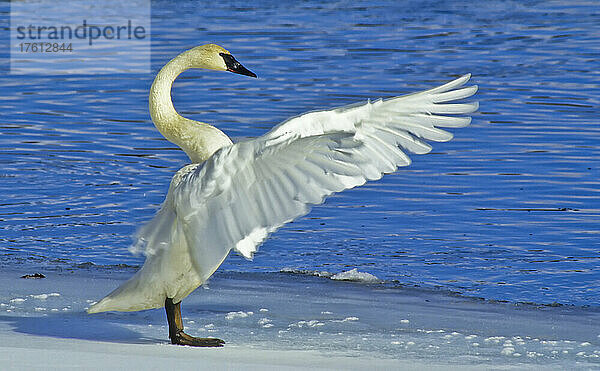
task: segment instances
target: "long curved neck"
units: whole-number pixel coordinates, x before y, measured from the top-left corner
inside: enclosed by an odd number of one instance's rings
[[[178,114],[173,105],[171,97],[171,91],[172,85],[177,76],[191,67],[185,61],[176,57],[164,66],[157,75],[150,89],[149,102],[150,113],[153,121],[161,133],[165,135],[161,129],[164,123],[180,120],[182,117]]]
[[[208,124],[187,119],[178,114],[174,107],[171,96],[172,85],[179,74],[192,67],[192,61],[185,51],[167,63],[158,73],[151,87],[149,97],[149,109],[152,120],[159,132],[168,140],[182,148],[194,163],[202,162],[211,156],[215,151],[224,146],[232,143],[230,139],[218,129]]]

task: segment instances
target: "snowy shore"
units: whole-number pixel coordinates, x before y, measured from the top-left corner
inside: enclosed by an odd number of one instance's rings
[[[600,366],[600,311],[591,308],[556,307],[494,303],[412,288],[390,288],[366,276],[364,283],[336,281],[329,278],[293,273],[219,273],[211,280],[207,288],[200,288],[183,302],[183,313],[186,329],[191,335],[220,337],[228,343],[222,349],[202,349],[172,346],[168,344],[166,324],[162,310],[124,313],[85,314],[85,308],[115,287],[131,273],[81,269],[70,272],[45,272],[44,279],[21,279],[20,275],[33,272],[0,271],[0,365],[3,370],[84,368],[93,369],[162,369],[176,365],[178,369],[434,369],[478,369],[491,367],[497,369],[577,368],[586,369]]]

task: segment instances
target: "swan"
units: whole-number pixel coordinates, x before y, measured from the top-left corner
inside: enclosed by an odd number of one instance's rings
[[[171,97],[172,84],[179,74],[191,68],[227,71],[252,77],[257,76],[238,62],[230,52],[215,44],[206,44],[183,52],[167,63],[158,73],[150,89],[149,108],[153,123],[164,137],[181,148],[192,162],[176,172],[171,181],[165,201],[153,219],[138,231],[131,251],[144,253],[146,258],[142,268],[128,280],[88,309],[89,314],[107,311],[134,311],[165,307],[171,344],[197,346],[222,346],[224,341],[214,338],[196,338],[185,333],[181,315],[181,301],[210,277],[233,249],[248,259],[252,259],[258,247],[271,233],[292,220],[307,213],[310,206],[322,203],[327,195],[364,184],[411,162],[406,153],[425,154],[432,148],[425,140],[442,142],[452,139],[452,134],[439,128],[459,128],[470,124],[471,118],[464,115],[478,110],[478,102],[448,104],[452,101],[470,97],[477,91],[477,86],[462,87],[470,78],[470,73],[441,86],[418,93],[331,109],[310,112],[288,119],[260,137],[234,144],[223,132],[211,125],[182,117],[174,108]]]

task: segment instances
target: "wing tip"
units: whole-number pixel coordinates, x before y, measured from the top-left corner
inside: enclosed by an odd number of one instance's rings
[[[467,73],[453,80],[446,84],[444,85],[452,85],[454,89],[461,86],[465,84],[471,79],[472,75],[471,73]]]
[[[473,75],[470,72],[461,76],[442,85],[425,91],[421,93],[416,93],[419,94],[426,93],[433,94],[444,93],[456,90],[467,83]]]
[[[465,97],[467,98],[476,94],[479,89],[479,86],[477,85],[472,85],[467,87],[464,89],[468,89],[468,91],[469,95]]]
[[[454,81],[458,84],[456,84],[456,87],[459,87],[464,85],[468,82],[469,82],[472,77],[472,73],[468,73],[461,76]],[[473,85],[476,86],[478,85]],[[470,86],[469,88],[471,88]]]

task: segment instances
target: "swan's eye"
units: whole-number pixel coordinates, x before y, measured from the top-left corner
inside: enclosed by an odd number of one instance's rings
[[[220,55],[223,59],[228,71],[239,74],[253,77],[257,78],[257,75],[247,69],[240,63],[230,54],[220,53]]]

